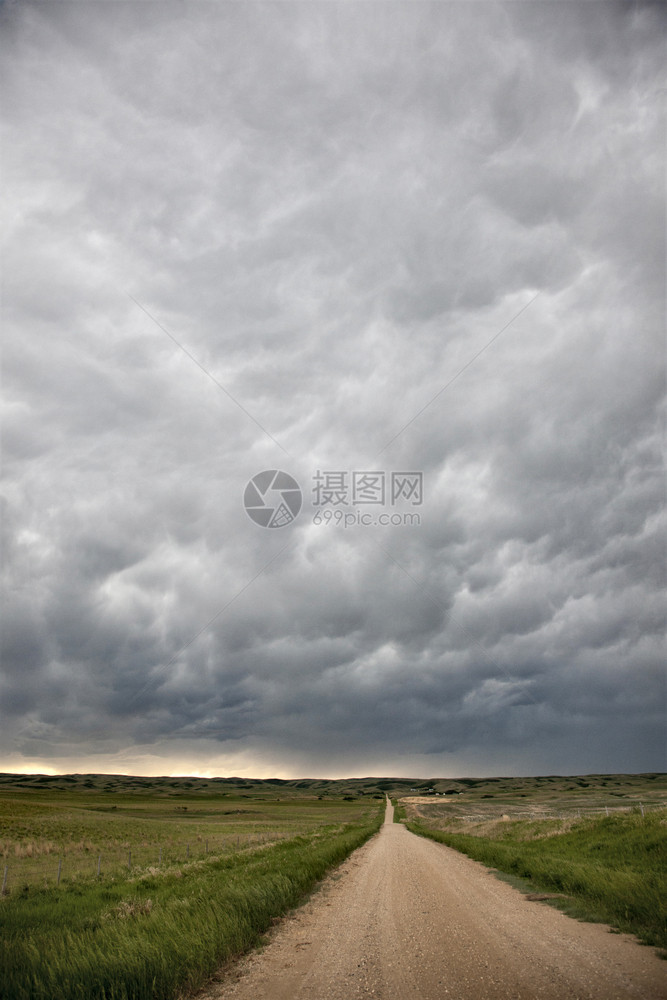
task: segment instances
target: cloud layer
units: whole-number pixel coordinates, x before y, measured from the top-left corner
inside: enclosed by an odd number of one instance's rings
[[[665,506],[661,438],[665,396],[664,281],[663,11],[652,3],[92,4],[6,4],[0,13],[5,97],[4,191],[9,220],[4,258],[4,644],[0,685],[3,767],[279,775],[525,773],[664,769]],[[424,495],[419,525],[371,527],[313,523],[316,471],[423,471]],[[305,505],[294,524],[270,531],[251,522],[241,503],[247,480],[263,469],[284,469],[300,481]]]

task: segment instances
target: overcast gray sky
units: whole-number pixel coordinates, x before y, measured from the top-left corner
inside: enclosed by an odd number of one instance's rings
[[[2,191],[6,211],[3,403],[4,642],[1,683],[0,769],[281,776],[524,774],[665,770],[665,505],[662,439],[665,393],[664,288],[664,6],[618,2],[5,2],[0,8],[4,138]],[[299,515],[284,527],[262,528],[243,509],[246,483],[263,470],[281,470],[296,478],[304,497]],[[422,494],[390,500],[392,473],[422,473]],[[354,473],[383,472],[388,493],[352,494]],[[337,506],[313,489],[345,472]],[[381,513],[409,523],[378,524]]]

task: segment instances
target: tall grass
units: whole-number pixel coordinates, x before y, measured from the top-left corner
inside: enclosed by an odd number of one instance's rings
[[[330,867],[340,862],[379,828],[382,816],[380,811],[362,821],[328,828],[247,854],[201,861],[159,876],[148,874],[133,880],[103,885],[73,885],[59,891],[32,890],[0,901],[0,996],[10,1000],[169,1000],[201,986],[220,964],[255,945],[274,919],[298,903]]]
[[[406,810],[404,806],[399,803],[394,799],[392,799],[392,803],[394,807],[394,822],[397,823],[403,821],[406,817]]]
[[[609,923],[619,930],[635,934],[642,942],[666,949],[667,943],[667,809],[642,815],[638,812],[578,821],[563,833],[554,832],[553,823],[520,821],[496,826],[493,837],[430,829],[419,821],[406,824],[412,831],[452,847],[500,871],[526,879],[536,888],[568,896],[565,908],[574,915]]]
[[[324,800],[297,798],[278,801],[238,795],[193,794],[186,789],[174,793],[166,792],[163,787],[131,793],[98,792],[74,788],[69,790],[35,789],[0,793],[0,878],[8,867],[7,886],[12,893],[24,885],[54,884],[62,867],[62,881],[83,878],[97,873],[98,861],[103,877],[117,877],[127,871],[130,858],[132,867],[162,864],[172,864],[276,841],[299,834],[308,834],[320,826],[356,819],[375,805],[367,800],[344,801],[340,798]]]

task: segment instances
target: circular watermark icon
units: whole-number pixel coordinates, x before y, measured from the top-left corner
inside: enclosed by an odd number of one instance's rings
[[[302,504],[302,493],[298,483],[291,475],[280,470],[266,470],[255,475],[246,485],[243,498],[244,506],[249,517],[260,526],[267,528],[279,528],[290,524],[299,514]]]

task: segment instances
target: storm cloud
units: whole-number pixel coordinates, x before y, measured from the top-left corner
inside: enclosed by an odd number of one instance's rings
[[[5,3],[0,12],[4,102],[3,192],[6,206],[3,396],[3,611],[1,769],[269,775],[570,773],[664,770],[665,497],[662,440],[665,401],[664,8],[643,3],[120,3],[52,3]],[[380,506],[318,504],[317,474],[423,473],[423,501],[381,508],[419,517],[385,525],[351,523]],[[261,470],[285,470],[304,491],[300,515],[282,528],[261,528],[243,510],[245,485]]]

